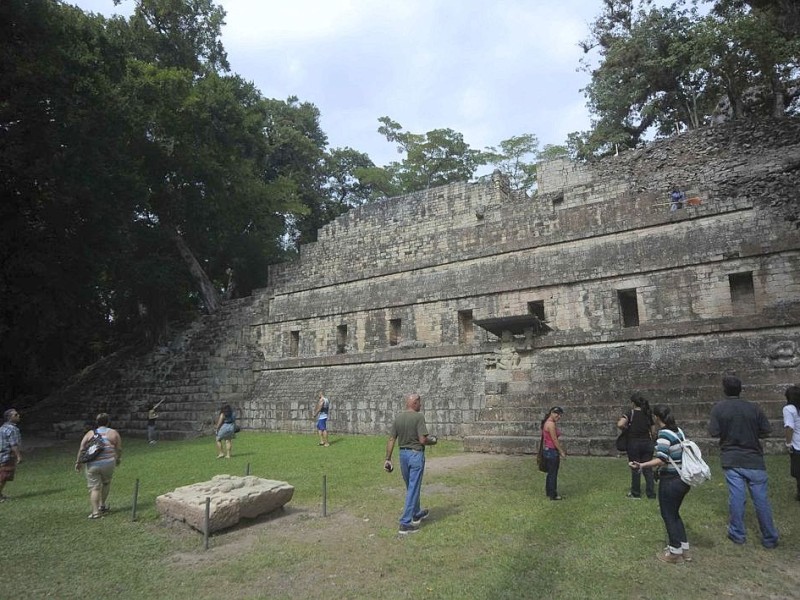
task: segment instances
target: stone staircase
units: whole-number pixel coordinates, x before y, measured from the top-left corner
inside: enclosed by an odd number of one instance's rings
[[[138,353],[133,349],[121,351],[100,361],[76,376],[70,384],[29,411],[30,428],[43,432],[52,431],[55,423],[82,418],[89,427],[98,412],[110,413],[113,427],[129,435],[146,435],[147,405],[159,403],[158,435],[162,439],[180,439],[210,433],[221,405],[227,403],[236,408],[244,402],[252,385],[252,363],[255,352],[248,340],[250,317],[257,296],[225,302],[217,313],[200,317],[173,338],[169,344],[146,353]]]

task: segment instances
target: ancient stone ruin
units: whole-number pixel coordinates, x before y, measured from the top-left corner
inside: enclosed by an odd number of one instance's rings
[[[268,480],[252,476],[239,477],[228,475],[216,475],[209,481],[180,487],[156,498],[156,508],[162,518],[185,523],[198,531],[205,531],[206,498],[210,499],[209,508],[209,533],[229,528],[239,523],[241,519],[253,519],[281,508],[292,499],[294,487],[283,481]]]
[[[559,160],[539,165],[539,193],[532,198],[511,190],[499,173],[475,183],[453,184],[356,208],[320,229],[317,242],[303,246],[296,262],[270,267],[270,287],[198,321],[169,345],[145,356],[117,355],[94,366],[44,405],[57,421],[108,410],[120,430],[144,433],[147,403],[163,400],[159,425],[162,438],[207,434],[220,403],[234,405],[244,430],[312,432],[311,411],[319,388],[332,400],[331,428],[334,434],[384,434],[404,392],[420,391],[431,432],[463,441],[467,451],[531,452],[538,441],[539,422],[550,405],[564,406],[562,423],[570,453],[613,453],[614,423],[635,390],[653,402],[669,403],[687,434],[703,439],[709,410],[720,397],[722,373],[733,370],[744,380],[744,396],[763,405],[780,436],[784,386],[800,381],[800,231],[796,220],[800,182],[800,124],[796,119],[770,122],[740,122],[694,131],[588,165]],[[686,192],[687,205],[671,212],[669,194],[674,185]]]

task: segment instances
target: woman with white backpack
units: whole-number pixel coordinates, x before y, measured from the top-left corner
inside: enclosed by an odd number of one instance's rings
[[[680,515],[681,504],[691,487],[681,479],[679,470],[682,464],[683,452],[681,443],[682,435],[668,406],[663,404],[653,406],[652,413],[658,430],[653,459],[645,462],[629,461],[630,469],[640,470],[651,467],[657,467],[659,475],[659,483],[658,496],[661,516],[666,527],[668,538],[668,546],[656,557],[661,561],[672,564],[681,564],[685,561],[692,561],[684,523]]]

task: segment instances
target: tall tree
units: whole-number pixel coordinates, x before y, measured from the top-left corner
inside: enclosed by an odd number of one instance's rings
[[[402,161],[393,162],[381,170],[376,169],[363,171],[364,183],[371,185],[388,196],[417,191],[452,182],[469,180],[474,174],[478,167],[486,162],[485,154],[471,148],[464,140],[463,135],[451,129],[435,129],[423,134],[416,134],[403,130],[401,125],[388,117],[379,118],[381,125],[378,130],[389,141],[397,144],[398,153],[407,155]]]
[[[528,192],[533,191],[536,184],[536,164],[540,158],[539,139],[533,134],[523,134],[501,141],[498,147],[491,147],[487,148],[484,155],[487,163],[495,165],[509,180],[512,189]]]

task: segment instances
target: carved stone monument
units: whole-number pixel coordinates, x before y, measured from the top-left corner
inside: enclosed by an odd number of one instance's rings
[[[212,480],[180,487],[156,498],[156,509],[162,517],[186,523],[199,531],[204,531],[206,498],[210,498],[209,533],[228,528],[237,524],[241,518],[254,518],[282,507],[293,498],[294,487],[286,482],[266,479],[252,476],[241,477],[228,475],[216,475]]]

